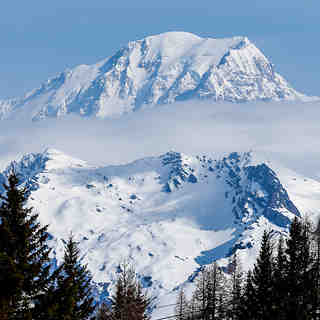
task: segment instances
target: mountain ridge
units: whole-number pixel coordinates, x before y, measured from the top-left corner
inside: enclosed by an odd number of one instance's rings
[[[40,213],[40,221],[49,226],[54,257],[60,262],[63,255],[63,241],[72,230],[80,246],[84,261],[92,272],[97,286],[97,299],[112,292],[118,265],[123,259],[128,259],[135,265],[141,281],[158,303],[162,303],[170,296],[175,295],[177,286],[192,286],[192,280],[200,267],[218,260],[221,265],[226,265],[230,255],[237,251],[247,270],[251,266],[259,250],[260,238],[264,229],[272,230],[274,237],[287,234],[290,221],[296,216],[305,216],[308,205],[296,206],[296,194],[301,196],[303,189],[313,199],[319,189],[319,182],[304,180],[286,173],[287,181],[271,168],[269,163],[260,160],[251,152],[239,153],[235,152],[217,159],[206,156],[191,156],[173,151],[157,156],[139,159],[127,164],[107,166],[92,166],[84,161],[69,156],[57,150],[49,149],[42,153],[25,155],[21,160],[12,162],[0,177],[3,183],[12,168],[16,171],[23,184],[31,189],[29,204]],[[288,181],[299,188],[296,192],[288,191]]]
[[[194,99],[208,99],[213,102],[220,101],[237,102],[282,100],[286,101],[299,100],[305,101],[311,98],[297,92],[275,71],[273,66],[257,47],[245,37],[237,37],[221,39],[201,38],[190,33],[182,32],[168,32],[158,35],[150,36],[140,40],[130,42],[119,50],[113,55],[93,65],[81,65],[60,73],[21,98],[0,101],[0,119],[15,118],[38,120],[49,118],[58,118],[64,115],[72,113],[87,117],[92,116],[102,118],[120,116],[125,113],[132,112],[147,107]]]

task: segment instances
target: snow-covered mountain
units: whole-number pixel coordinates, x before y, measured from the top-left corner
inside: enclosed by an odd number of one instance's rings
[[[259,249],[260,238],[264,229],[273,230],[274,236],[287,233],[290,220],[295,216],[319,214],[320,202],[320,183],[300,176],[292,171],[259,159],[257,155],[250,153],[232,153],[220,159],[212,159],[207,156],[190,156],[172,151],[157,157],[148,157],[125,165],[96,167],[53,149],[49,149],[43,153],[26,155],[19,161],[13,162],[0,176],[0,182],[4,182],[10,168],[14,167],[22,182],[31,188],[29,204],[39,211],[41,223],[48,223],[55,257],[60,260],[63,253],[63,241],[72,230],[80,244],[84,260],[93,274],[101,295],[105,295],[112,290],[119,264],[126,258],[134,264],[143,284],[156,299],[157,304],[174,303],[175,289],[181,285],[192,286],[192,281],[201,266],[217,260],[224,266],[228,263],[228,258],[236,249],[246,270],[252,265]],[[155,309],[154,315],[162,315],[163,309]]]
[[[141,40],[130,42],[112,56],[96,64],[90,65],[81,65],[61,73],[44,83],[37,89],[32,91],[22,98],[0,101],[0,119],[17,118],[38,120],[50,117],[58,117],[71,113],[87,117],[92,116],[104,118],[116,116],[148,106],[165,104],[193,99],[210,99],[214,101],[242,102],[260,100],[305,100],[309,98],[294,90],[275,70],[273,66],[257,47],[245,37],[238,37],[222,39],[201,38],[193,34],[182,32],[169,32],[158,35],[151,36]]]

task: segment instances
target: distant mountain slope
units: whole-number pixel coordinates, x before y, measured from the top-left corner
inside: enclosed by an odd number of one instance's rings
[[[178,285],[189,283],[196,275],[200,266],[219,260],[222,265],[226,265],[228,256],[237,250],[246,269],[252,265],[259,249],[260,238],[264,229],[273,230],[274,236],[287,233],[291,218],[307,213],[320,206],[320,182],[300,178],[287,170],[282,170],[282,183],[274,170],[265,162],[259,161],[250,153],[233,153],[221,159],[214,160],[204,156],[194,157],[175,152],[169,152],[159,157],[145,158],[126,165],[101,167],[91,166],[85,162],[68,156],[58,151],[50,149],[43,153],[26,155],[19,162],[14,162],[0,177],[1,182],[5,181],[9,169],[13,167],[23,182],[32,189],[29,204],[39,211],[42,223],[49,223],[55,257],[60,260],[63,253],[63,243],[71,229],[80,245],[83,257],[92,272],[103,296],[112,290],[118,265],[124,259],[129,259],[135,266],[143,284],[162,304]],[[285,190],[289,185],[291,191]]]
[[[135,111],[142,107],[165,104],[193,99],[210,99],[214,101],[242,102],[260,100],[266,101],[273,100],[304,100],[308,98],[294,90],[275,70],[273,66],[257,47],[244,37],[239,37],[220,39],[201,38],[193,34],[182,32],[170,32],[148,37],[144,39],[130,42],[111,57],[93,65],[81,65],[70,70],[66,70],[48,81],[22,98],[0,101],[0,119],[17,118],[38,120],[50,117],[58,117],[71,113],[83,116],[107,117],[118,116],[124,113]]]

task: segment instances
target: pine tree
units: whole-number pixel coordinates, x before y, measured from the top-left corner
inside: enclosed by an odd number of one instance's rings
[[[86,266],[81,264],[80,257],[80,251],[76,243],[72,234],[71,234],[65,246],[64,258],[58,278],[57,283],[53,290],[55,297],[54,301],[56,306],[53,318],[51,319],[72,320],[87,320],[93,313],[95,309],[94,303],[91,290],[91,285],[92,277]]]
[[[273,310],[275,311],[275,315],[276,319],[283,320],[287,319],[285,308],[286,302],[288,298],[287,291],[288,293],[288,284],[286,278],[286,272],[287,258],[285,253],[284,240],[282,236],[281,236],[278,242],[277,250],[277,254],[275,259],[274,268],[274,277]]]
[[[308,274],[312,261],[310,231],[310,225],[306,222],[300,221],[296,216],[291,224],[289,236],[286,242],[286,252],[288,259],[286,269],[286,279],[288,287],[288,296],[286,306],[287,318],[303,320],[308,318],[308,312],[306,307],[308,303],[312,278],[311,280]]]
[[[257,318],[262,320],[267,319],[273,318],[273,283],[274,285],[273,276],[273,250],[271,242],[271,236],[270,232],[264,231],[262,239],[260,252],[256,262],[254,266],[253,271],[252,282],[255,289],[256,296],[257,310]]]
[[[112,315],[114,319],[124,320],[126,319],[125,310],[126,298],[126,294],[122,277],[119,277],[117,281],[116,286],[115,293],[112,298]]]
[[[244,291],[242,296],[241,297],[241,304],[239,312],[239,319],[243,320],[247,320],[250,319],[250,320],[257,319],[257,311],[258,313],[257,304],[257,298],[256,291],[253,284],[252,279],[252,272],[250,269],[247,273],[246,281]]]
[[[0,197],[2,201],[0,209],[0,315],[1,319],[31,319],[36,317],[37,306],[37,302],[46,292],[51,282],[53,281],[50,275],[50,260],[49,258],[50,250],[47,245],[48,237],[47,230],[48,226],[41,226],[38,220],[38,214],[33,213],[33,209],[25,207],[30,191],[26,188],[19,187],[19,179],[13,171],[8,178],[8,184],[4,184],[5,194]]]

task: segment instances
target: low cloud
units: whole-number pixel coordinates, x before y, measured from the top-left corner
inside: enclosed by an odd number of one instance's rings
[[[161,154],[170,150],[180,151],[189,154],[202,154],[207,153],[213,156],[232,151],[254,151],[266,154],[276,158],[288,166],[306,175],[315,177],[318,172],[320,153],[320,128],[319,124],[320,114],[320,103],[257,103],[235,104],[200,102],[195,101],[188,103],[179,103],[140,111],[111,120],[85,119],[72,116],[62,119],[28,123],[20,121],[2,121],[0,131],[0,167],[4,167],[10,160],[16,159],[26,153],[43,151],[47,147],[55,148],[71,155],[88,161],[95,164],[112,164],[125,163],[142,157]]]

